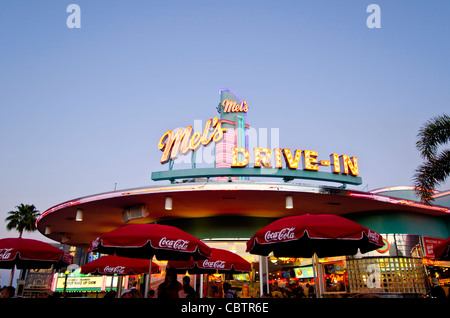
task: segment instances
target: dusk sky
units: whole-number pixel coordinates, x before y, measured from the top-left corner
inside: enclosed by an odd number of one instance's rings
[[[0,0],[0,146],[0,217],[3,224],[8,212],[21,203],[34,204],[41,213],[59,203],[80,197],[115,190],[161,184],[151,180],[151,172],[169,169],[159,163],[161,152],[156,145],[166,130],[193,125],[196,120],[205,121],[216,116],[220,89],[230,88],[249,104],[248,121],[253,128],[279,129],[279,147],[314,150],[325,160],[333,152],[357,157],[363,184],[349,189],[369,191],[378,188],[410,184],[415,171],[422,161],[415,146],[418,129],[430,118],[450,111],[450,86],[449,1],[358,1],[105,1],[14,1]],[[66,12],[69,4],[77,4],[81,10],[79,27],[70,28],[67,19],[74,11]],[[380,27],[369,28],[367,19],[373,12],[366,12],[369,4],[378,4]],[[19,234],[0,226],[0,237],[15,237]],[[42,234],[36,233],[23,236],[48,241]],[[448,181],[439,190],[450,189]]]

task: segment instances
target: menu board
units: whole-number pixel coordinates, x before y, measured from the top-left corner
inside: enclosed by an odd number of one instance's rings
[[[313,278],[314,276],[313,266],[309,266],[307,267],[294,268],[294,270],[296,278],[300,279],[305,278]]]

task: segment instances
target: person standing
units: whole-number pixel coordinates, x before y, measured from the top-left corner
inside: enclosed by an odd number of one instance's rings
[[[175,268],[168,268],[166,271],[165,281],[158,286],[157,293],[157,298],[185,298],[185,295],[183,285],[177,281],[177,274]]]
[[[224,294],[225,298],[235,298],[237,297],[236,292],[232,289],[230,284],[227,282],[226,281],[223,285]]]
[[[432,280],[431,295],[432,298],[445,299],[446,297],[445,291],[444,290],[440,284],[438,279],[437,278],[433,278]]]
[[[190,284],[190,277],[188,276],[184,276],[183,279],[183,286],[186,299],[187,298],[199,298],[199,296],[198,294]]]

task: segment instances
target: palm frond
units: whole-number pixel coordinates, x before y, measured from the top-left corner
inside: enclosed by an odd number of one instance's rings
[[[450,150],[446,149],[440,153],[437,157],[430,158],[416,170],[416,174],[414,175],[413,180],[416,190],[417,195],[421,198],[421,201],[427,204],[431,204],[433,193],[433,191],[438,185],[446,180],[450,173]]]
[[[416,147],[420,152],[423,158],[428,159],[435,157],[437,152],[438,146],[444,144],[450,140],[450,116],[445,114],[438,116],[434,117],[428,121],[423,127],[421,127],[417,136],[418,140],[416,143]]]

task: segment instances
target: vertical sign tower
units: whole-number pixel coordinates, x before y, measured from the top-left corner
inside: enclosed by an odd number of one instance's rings
[[[218,168],[231,167],[232,159],[232,151],[233,147],[248,148],[248,136],[247,131],[249,127],[247,120],[247,107],[243,108],[242,106],[247,104],[235,93],[228,89],[223,89],[219,91],[220,97],[220,102],[217,108],[220,115],[220,120],[222,123],[222,127],[227,129],[222,140],[216,144],[216,167]],[[231,179],[239,179],[244,180],[249,178],[247,177],[234,177]],[[217,180],[228,180],[228,177],[217,177]]]

